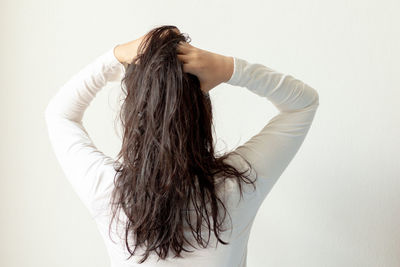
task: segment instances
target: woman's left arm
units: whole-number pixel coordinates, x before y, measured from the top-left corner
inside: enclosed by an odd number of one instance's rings
[[[95,206],[96,201],[111,183],[110,176],[114,172],[113,167],[114,160],[97,149],[82,123],[82,119],[85,111],[94,97],[108,82],[115,81],[120,81],[125,73],[125,69],[123,63],[119,61],[114,53],[114,49],[120,45],[111,48],[70,78],[58,91],[50,101],[45,110],[45,118],[47,126],[49,138],[57,159],[64,173],[78,195],[90,212],[93,217],[96,213]]]

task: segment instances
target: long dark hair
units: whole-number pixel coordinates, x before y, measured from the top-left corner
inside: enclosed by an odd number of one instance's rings
[[[137,246],[145,245],[146,251],[140,263],[145,261],[153,249],[161,259],[165,259],[170,249],[174,251],[175,257],[179,257],[182,250],[192,252],[183,247],[185,242],[194,247],[184,236],[184,222],[187,222],[198,244],[206,248],[210,239],[205,244],[201,234],[203,217],[207,223],[209,236],[212,228],[218,241],[225,245],[229,243],[220,239],[220,231],[226,231],[222,227],[222,222],[225,218],[227,209],[217,193],[217,175],[224,180],[231,177],[236,177],[242,198],[241,181],[255,185],[248,177],[224,161],[232,152],[216,157],[212,133],[213,120],[210,96],[201,90],[199,79],[194,75],[183,72],[183,64],[177,57],[177,46],[180,41],[191,42],[190,37],[176,31],[177,27],[170,25],[163,25],[149,31],[140,45],[135,59],[126,69],[126,73],[121,82],[125,97],[119,115],[123,131],[122,138],[122,146],[117,158],[122,160],[116,170],[112,195],[110,203],[113,211],[112,222],[118,211],[123,210],[128,219],[125,223],[125,244],[130,254],[130,258],[134,255]],[[196,222],[192,225],[189,213],[191,205],[194,207]],[[128,240],[132,234],[135,248],[131,251]],[[220,208],[218,204],[221,204],[224,214],[221,223],[219,219]],[[209,216],[213,218],[213,228],[210,223]],[[207,207],[207,203],[211,203],[211,211]]]

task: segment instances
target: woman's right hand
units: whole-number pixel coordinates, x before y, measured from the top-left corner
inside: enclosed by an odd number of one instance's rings
[[[197,76],[200,82],[201,90],[206,93],[221,83],[228,81],[232,76],[234,69],[234,61],[233,57],[221,55],[197,48],[186,42],[181,41],[178,45],[177,50],[178,55],[177,56],[179,60],[183,62],[183,68],[184,72],[187,72]]]

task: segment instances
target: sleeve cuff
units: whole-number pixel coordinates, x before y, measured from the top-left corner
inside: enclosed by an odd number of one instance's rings
[[[241,68],[240,70],[241,64],[240,59],[236,57],[233,57],[234,61],[234,69],[232,74],[230,78],[226,83],[234,86],[238,84],[240,80],[240,78]]]
[[[119,61],[116,57],[114,53],[114,50],[117,45],[115,45],[112,47],[105,53],[104,58],[106,66],[108,66],[109,72],[111,74],[112,74],[110,78],[109,76],[109,81],[117,81],[121,79],[125,74],[126,70],[124,64]]]

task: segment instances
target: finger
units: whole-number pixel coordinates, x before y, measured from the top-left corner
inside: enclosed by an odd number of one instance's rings
[[[187,54],[189,52],[190,48],[186,42],[182,42],[182,41],[178,43],[177,50],[178,54]]]
[[[186,73],[192,73],[192,68],[191,64],[185,63],[183,65],[183,71]]]
[[[177,54],[177,58],[181,61],[185,63],[188,63],[189,61],[189,55],[179,54]]]
[[[184,49],[181,45],[178,45],[176,51],[177,49],[177,54],[187,54],[188,52],[188,51]]]

